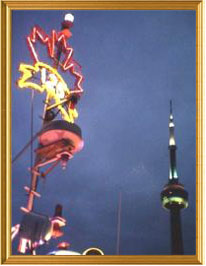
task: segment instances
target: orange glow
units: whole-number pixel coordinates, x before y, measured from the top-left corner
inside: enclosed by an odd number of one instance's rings
[[[70,247],[70,244],[67,242],[62,242],[60,243],[59,243],[57,247],[59,248],[57,249],[66,249]]]
[[[24,238],[20,238],[19,246],[18,247],[18,251],[21,253],[25,253],[27,248],[27,243],[30,241]]]

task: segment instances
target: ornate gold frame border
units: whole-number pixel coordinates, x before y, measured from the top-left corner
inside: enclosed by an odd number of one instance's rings
[[[1,69],[0,73],[1,81],[0,115],[1,119],[0,127],[1,131],[1,139],[0,143],[1,151],[1,159],[0,163],[1,169],[1,179],[0,183],[1,195],[0,215],[1,219],[0,233],[1,237],[1,245],[0,252],[1,264],[188,264],[203,264],[204,255],[203,248],[203,217],[203,198],[204,150],[203,142],[204,130],[204,101],[203,78],[203,0],[195,1],[188,0],[178,1],[154,1],[138,1],[134,0],[126,1],[122,0],[114,1],[74,1],[64,0],[60,1],[44,0],[29,1],[13,0],[1,0],[1,7]],[[172,256],[162,256],[158,255],[154,256],[132,256],[128,255],[120,256],[68,256],[50,256],[46,255],[40,256],[31,256],[11,255],[11,237],[10,233],[11,229],[11,14],[12,10],[30,10],[32,9],[40,10],[41,9],[53,9],[64,10],[62,9],[103,10],[196,10],[196,167],[196,249],[196,255]]]

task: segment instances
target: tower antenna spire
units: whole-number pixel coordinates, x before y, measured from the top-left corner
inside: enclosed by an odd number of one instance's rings
[[[170,108],[169,125],[169,154],[170,160],[169,177],[169,181],[172,182],[178,183],[178,179],[176,163],[176,151],[177,147],[176,144],[174,131],[175,129],[175,125],[173,120],[172,105],[172,100],[170,100]]]
[[[172,100],[170,100],[170,113],[172,116]]]

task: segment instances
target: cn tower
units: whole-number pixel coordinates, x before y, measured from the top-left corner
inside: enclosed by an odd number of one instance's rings
[[[169,174],[169,178],[168,182],[164,187],[163,191],[161,193],[161,200],[163,208],[170,211],[170,215],[171,237],[171,251],[172,255],[180,255],[184,254],[183,241],[182,237],[181,222],[181,218],[180,211],[183,209],[188,207],[188,192],[185,190],[183,185],[179,183],[179,180],[177,172],[176,163],[176,154],[177,146],[176,146],[174,130],[175,128],[172,109],[172,101],[170,101],[170,105],[169,128],[169,153],[170,161]]]

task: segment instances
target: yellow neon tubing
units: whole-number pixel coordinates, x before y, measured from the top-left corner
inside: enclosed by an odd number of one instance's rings
[[[71,105],[69,102],[68,113],[61,105],[61,100],[54,91],[50,89],[44,84],[39,85],[39,84],[29,81],[28,81],[31,77],[32,79],[33,74],[39,72],[43,68],[44,68],[50,73],[55,75],[58,81],[62,83],[64,88],[64,90],[67,95],[71,94],[70,90],[69,89],[61,76],[57,71],[56,69],[42,62],[36,62],[34,66],[32,65],[25,64],[21,63],[19,67],[19,71],[22,72],[22,76],[17,82],[17,83],[20,88],[30,88],[42,93],[43,93],[45,90],[47,94],[49,99],[47,100],[54,99],[57,105],[58,110],[59,109],[63,119],[71,123],[74,123],[74,119],[78,117],[78,113],[76,109],[71,109],[70,106]]]

